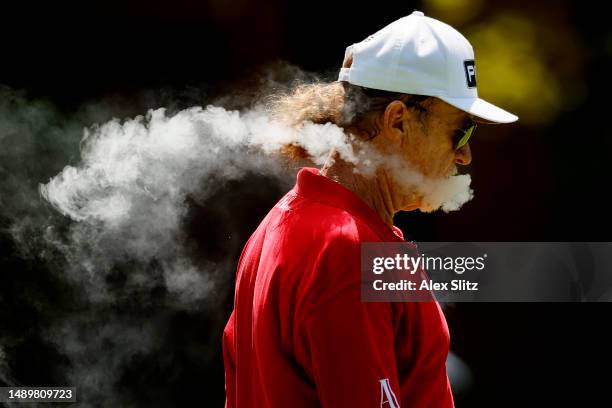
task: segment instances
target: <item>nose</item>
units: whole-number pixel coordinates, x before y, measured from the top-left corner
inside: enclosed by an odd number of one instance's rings
[[[455,163],[462,165],[468,165],[471,163],[472,159],[471,151],[469,143],[466,143],[466,144],[455,152]]]

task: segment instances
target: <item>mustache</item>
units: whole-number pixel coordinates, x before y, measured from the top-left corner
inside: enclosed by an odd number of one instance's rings
[[[447,172],[446,176],[444,177],[448,179],[449,178],[460,175],[459,169],[455,166],[453,166],[453,168]]]

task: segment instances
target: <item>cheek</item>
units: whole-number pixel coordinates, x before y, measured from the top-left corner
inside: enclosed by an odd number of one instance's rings
[[[427,176],[435,177],[446,176],[453,165],[455,158],[455,154],[451,144],[446,140],[438,140],[438,141],[427,144],[426,149],[423,149],[420,153],[421,171]]]
[[[437,149],[435,156],[437,159],[437,163],[436,170],[438,175],[442,176],[446,176],[454,164],[456,155],[454,150],[451,144],[444,143],[442,148]]]
[[[425,172],[427,169],[427,165],[428,161],[427,159],[430,155],[429,151],[429,147],[420,137],[405,142],[401,147],[401,155],[408,161],[416,168],[421,172]]]
[[[399,146],[402,156],[424,175],[431,177],[438,177],[447,174],[454,163],[455,153],[452,147],[452,143],[447,136],[441,134],[442,130],[437,128],[431,128],[427,134],[418,129],[413,129],[413,137],[404,138]]]

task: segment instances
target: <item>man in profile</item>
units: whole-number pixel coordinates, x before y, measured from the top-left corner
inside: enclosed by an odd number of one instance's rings
[[[340,127],[371,154],[375,169],[364,173],[334,150],[322,169],[304,168],[298,173],[296,185],[271,210],[247,242],[238,265],[234,309],[224,331],[223,342],[226,379],[226,407],[297,407],[454,407],[445,365],[449,347],[449,331],[438,302],[361,302],[360,246],[362,242],[402,242],[403,234],[393,223],[393,217],[398,211],[456,209],[470,197],[458,197],[454,188],[431,189],[431,184],[453,186],[457,179],[457,166],[471,163],[469,141],[477,122],[512,123],[517,117],[477,97],[474,51],[468,41],[453,28],[418,11],[396,21],[361,42],[347,48],[338,82],[301,85],[276,100],[273,113],[281,120],[299,128],[304,122],[332,123]],[[297,159],[307,158],[307,152],[297,145],[287,146],[287,152]]]

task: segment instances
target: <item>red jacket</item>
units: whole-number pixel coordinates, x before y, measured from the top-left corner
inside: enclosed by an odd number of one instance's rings
[[[453,407],[453,399],[444,364],[449,348],[449,331],[438,302],[365,303],[360,300],[360,242],[403,241],[399,228],[390,229],[377,214],[353,193],[339,184],[318,174],[318,170],[305,168],[298,173],[296,186],[282,198],[268,214],[247,242],[238,265],[234,309],[225,328],[223,337],[226,389],[226,408],[384,407],[388,408]]]

